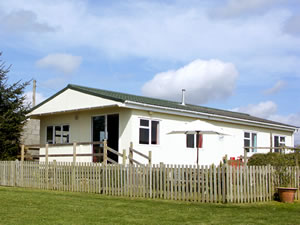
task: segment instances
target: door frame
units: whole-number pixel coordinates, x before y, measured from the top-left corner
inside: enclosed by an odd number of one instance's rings
[[[120,114],[120,113],[116,112],[118,113],[112,113],[96,114],[91,116],[91,137],[90,139],[92,143],[93,141],[93,117],[104,116],[105,118],[105,135],[107,138],[107,116],[110,115],[118,115],[119,120],[118,127],[118,137],[119,135],[118,142],[118,147],[120,143]],[[91,145],[91,151],[93,155],[93,146],[93,145]],[[93,163],[93,156],[92,155],[91,159]],[[119,152],[119,149],[115,149],[115,150]]]

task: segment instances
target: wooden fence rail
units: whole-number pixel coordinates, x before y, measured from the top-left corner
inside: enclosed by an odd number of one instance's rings
[[[142,165],[142,163],[134,159],[133,158],[133,153],[137,154],[138,155],[147,160],[149,165],[153,164],[152,163],[152,152],[150,151],[148,152],[148,156],[144,154],[139,151],[138,151],[133,148],[133,142],[130,142],[129,153],[129,157],[128,155],[129,161],[130,165],[131,164],[135,163],[139,165]]]
[[[112,153],[123,159],[121,160],[124,166],[128,157],[130,164],[136,163],[137,164],[143,164],[133,158],[133,153],[134,153],[146,159],[147,159],[148,164],[152,164],[152,152],[150,151],[148,152],[148,156],[137,150],[133,149],[133,144],[131,141],[129,148],[129,157],[126,156],[126,151],[124,148],[122,153],[121,153],[107,145],[107,141],[105,138],[103,141],[93,142],[79,142],[59,144],[32,145],[21,145],[21,153],[20,158],[23,162],[25,158],[25,149],[34,149],[39,151],[41,148],[45,148],[45,154],[40,154],[30,155],[29,159],[40,159],[40,157],[45,158],[45,162],[49,162],[49,157],[56,157],[54,158],[63,157],[73,157],[73,163],[76,163],[76,157],[89,156],[93,157],[96,156],[103,156],[103,163],[107,165],[107,162],[114,164],[119,164],[116,161],[108,157],[108,153]],[[77,153],[77,145],[103,145],[103,153]],[[67,147],[69,146],[73,146],[73,153],[57,154],[49,154],[49,147]]]
[[[228,165],[218,166],[166,165],[162,164],[158,165],[131,165],[111,164],[89,163],[75,163],[57,162],[49,163],[10,161],[0,161],[0,186],[11,186],[35,188],[53,190],[98,193],[107,195],[163,199],[186,201],[218,203],[246,203],[270,201],[273,198],[278,180],[274,172],[274,168],[270,166],[261,166],[233,167]],[[294,188],[299,186],[299,179],[300,171],[298,167],[290,167],[289,171]],[[297,190],[296,199],[300,199],[299,191]]]

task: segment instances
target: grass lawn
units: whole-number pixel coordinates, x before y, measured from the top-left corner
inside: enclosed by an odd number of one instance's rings
[[[6,225],[13,224],[77,224],[183,224],[287,224],[300,224],[300,202],[292,204],[287,204],[275,202],[252,204],[206,204],[156,200],[133,199],[104,196],[95,194],[62,192],[19,188],[0,187],[0,224]]]

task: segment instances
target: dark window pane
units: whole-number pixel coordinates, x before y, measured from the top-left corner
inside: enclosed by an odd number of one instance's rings
[[[105,116],[97,116],[93,117],[93,141],[100,141],[104,140],[101,138],[106,138],[104,137],[105,129]]]
[[[250,140],[248,139],[244,139],[244,147],[250,147]],[[249,148],[246,148],[246,151],[249,152]]]
[[[69,143],[69,125],[64,125],[63,127],[62,142],[63,143]]]
[[[48,126],[47,128],[47,132],[46,137],[47,135],[47,141],[45,141],[49,144],[53,144],[53,126]]]
[[[149,127],[149,120],[145,120],[141,119],[140,122],[140,126],[144,126]]]
[[[158,140],[159,126],[159,122],[157,121],[151,121],[151,144],[158,144]]]
[[[244,137],[246,138],[250,138],[250,133],[248,132],[244,132]]]
[[[246,139],[244,139],[244,146],[246,147],[250,147],[250,140]]]
[[[186,136],[187,144],[187,148],[194,148],[194,134],[187,134]]]
[[[69,132],[69,125],[64,125],[63,127],[63,131],[68,132]]]
[[[61,126],[55,126],[55,143],[61,143],[61,136],[62,134],[61,130]]]
[[[275,147],[279,147],[279,138],[280,137],[276,136],[274,138],[274,145]]]
[[[149,144],[149,129],[144,128],[140,128],[139,131],[139,143],[142,144]]]
[[[280,142],[285,142],[285,137],[280,137]]]

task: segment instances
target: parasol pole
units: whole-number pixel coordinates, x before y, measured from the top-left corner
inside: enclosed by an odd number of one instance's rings
[[[199,137],[199,133],[201,132],[197,131],[196,141],[197,147],[197,165],[198,165],[199,151],[199,142],[198,144],[199,140],[198,141],[197,143],[197,138]]]

